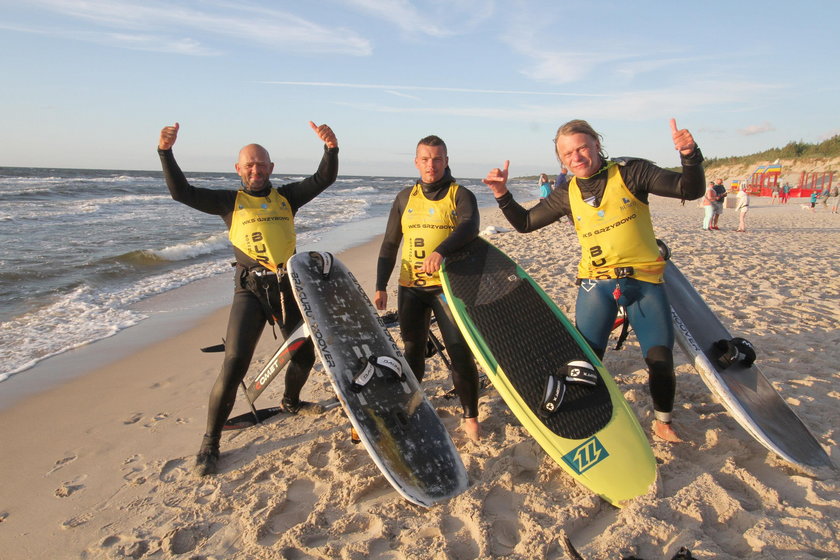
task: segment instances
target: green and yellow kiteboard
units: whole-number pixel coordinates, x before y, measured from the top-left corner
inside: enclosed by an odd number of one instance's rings
[[[613,505],[621,507],[623,502],[647,493],[656,479],[656,464],[647,438],[633,412],[610,375],[572,323],[527,273],[501,251],[479,237],[456,254],[446,258],[441,273],[445,295],[459,327],[494,387],[524,427],[556,462],[575,479]]]

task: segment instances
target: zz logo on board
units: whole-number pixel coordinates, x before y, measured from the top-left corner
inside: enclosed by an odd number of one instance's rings
[[[589,439],[562,457],[565,463],[573,469],[573,471],[579,475],[594,467],[599,462],[607,458],[609,454],[599,440],[594,436]]]

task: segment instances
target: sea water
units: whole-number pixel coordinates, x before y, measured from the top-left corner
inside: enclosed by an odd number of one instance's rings
[[[217,216],[204,214],[172,200],[159,171],[86,170],[0,167],[0,381],[29,369],[43,359],[115,334],[144,320],[147,315],[138,309],[137,303],[197,280],[222,274],[231,275],[232,252],[223,221]],[[384,220],[398,191],[414,183],[414,177],[340,176],[333,185],[297,212],[298,250],[304,250],[338,228],[352,224],[381,223],[379,231],[365,232],[368,236],[384,232]],[[185,173],[192,186],[214,189],[237,189],[240,179],[233,173]],[[458,179],[475,193],[481,206],[494,205],[491,192],[478,179]],[[520,201],[535,199],[537,191],[533,181],[513,180],[510,188]],[[305,176],[273,175],[272,183],[278,185],[302,180]],[[346,249],[354,240],[343,239]]]

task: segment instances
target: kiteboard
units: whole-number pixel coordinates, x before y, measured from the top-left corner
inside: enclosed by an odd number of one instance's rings
[[[468,486],[467,472],[450,436],[423,392],[400,351],[358,281],[341,262],[326,252],[303,252],[292,257],[287,264],[296,299],[321,361],[339,400],[364,446],[379,469],[398,493],[414,504],[429,507],[463,492]]]
[[[665,287],[671,307],[677,343],[690,359],[706,385],[737,422],[756,440],[788,462],[804,467],[833,466],[829,456],[807,427],[773,387],[754,362],[755,354],[750,344],[743,339],[733,337],[678,268],[669,259],[665,272]]]
[[[647,493],[656,479],[656,463],[647,438],[633,412],[606,369],[570,321],[529,275],[500,250],[480,237],[460,251],[446,258],[441,273],[445,295],[458,325],[494,387],[524,427],[553,459],[576,480],[613,505],[620,507],[628,500]]]

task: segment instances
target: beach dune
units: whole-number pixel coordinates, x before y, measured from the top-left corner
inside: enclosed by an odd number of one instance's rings
[[[189,472],[204,428],[208,393],[221,363],[221,354],[201,354],[200,348],[220,341],[228,311],[222,308],[173,335],[47,390],[26,396],[0,411],[0,556],[7,560],[42,558],[367,559],[567,558],[563,537],[567,536],[587,560],[634,555],[651,560],[669,558],[683,545],[698,559],[791,559],[840,558],[840,480],[837,469],[806,472],[787,464],[752,439],[714,398],[678,348],[675,424],[688,443],[673,445],[651,440],[659,468],[658,488],[618,511],[569,478],[526,433],[491,387],[479,399],[484,439],[471,443],[460,430],[459,401],[444,398],[452,383],[439,358],[430,358],[424,388],[459,448],[470,475],[471,487],[458,497],[427,510],[406,502],[391,488],[362,447],[350,443],[349,424],[340,407],[304,410],[298,417],[279,414],[258,427],[223,434],[219,476],[196,478]],[[670,245],[674,260],[732,332],[754,342],[761,369],[838,464],[840,428],[840,286],[836,277],[840,246],[840,215],[804,211],[796,204],[771,206],[769,199],[753,198],[745,233],[738,233],[735,212],[724,211],[719,232],[701,231],[702,209],[693,204],[655,198],[651,204],[657,235]],[[574,313],[574,276],[579,250],[572,226],[563,221],[526,236],[512,231],[497,209],[485,209],[481,227],[498,226],[489,239],[516,260],[571,317]],[[621,350],[608,350],[605,362],[648,433],[653,416],[644,364],[633,334]],[[378,244],[374,241],[338,255],[371,294]],[[326,405],[335,398],[321,367],[316,365],[302,398]],[[258,349],[255,372],[278,345],[267,328]],[[278,378],[256,403],[261,407],[276,405],[283,390]],[[248,410],[241,397],[233,414]],[[25,383],[23,375],[0,384]]]

